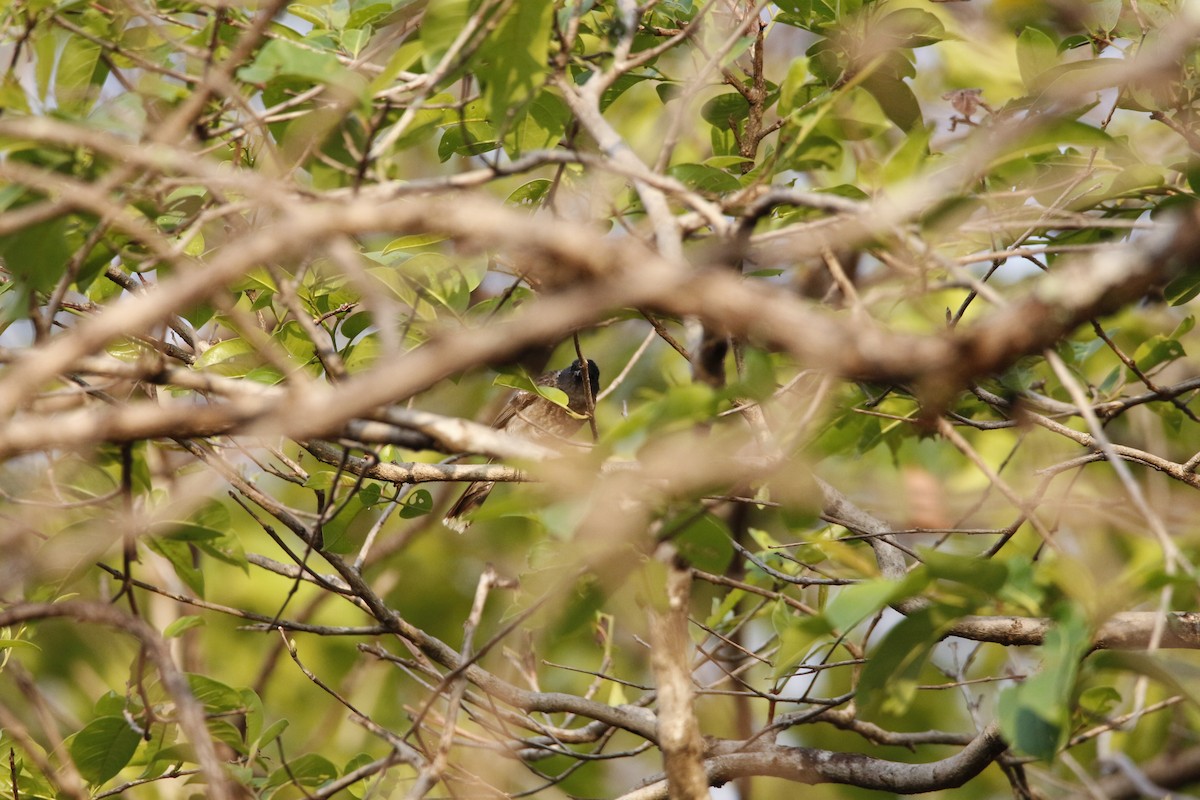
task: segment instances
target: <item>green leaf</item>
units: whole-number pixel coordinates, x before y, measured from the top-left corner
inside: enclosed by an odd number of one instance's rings
[[[1081,9],[1085,14],[1088,28],[1101,34],[1108,34],[1116,29],[1120,20],[1124,4],[1121,0],[1092,0]]]
[[[571,113],[563,100],[551,91],[543,90],[520,113],[514,114],[508,124],[509,132],[505,137],[506,150],[511,157],[515,157],[524,152],[542,149],[552,149],[562,141],[571,118]]]
[[[1115,365],[1101,382],[1097,388],[1098,394],[1102,397],[1109,397],[1115,388],[1122,375],[1123,367]]]
[[[723,194],[740,190],[742,185],[737,179],[724,170],[701,164],[678,164],[668,169],[668,174],[676,178],[691,188],[710,194]]]
[[[1051,718],[1051,714],[1059,710],[1057,705],[1048,710],[1042,710],[1023,699],[1018,686],[1002,691],[999,700],[999,714],[1001,729],[1007,741],[1011,742],[1013,747],[1031,756],[1045,760],[1052,760],[1065,738],[1065,720]]]
[[[920,589],[920,584],[925,581],[915,573],[904,581],[896,581],[885,579],[876,579],[840,588],[837,593],[824,609],[823,614],[831,627],[844,633],[868,618],[874,615],[891,603],[910,596]]]
[[[355,498],[363,507],[370,507],[379,503],[382,495],[382,489],[381,485],[375,482],[366,482],[358,492]]]
[[[1200,267],[1191,267],[1168,283],[1164,290],[1164,297],[1170,306],[1175,306],[1185,304],[1200,294]]]
[[[430,245],[446,241],[446,235],[428,233],[426,234],[416,234],[398,237],[387,244],[381,252],[385,255],[399,251],[413,250],[427,247]]]
[[[204,597],[205,589],[205,581],[204,574],[195,564],[195,554],[193,548],[189,543],[159,538],[150,538],[145,541],[147,547],[165,557],[171,564],[179,578],[199,597]]]
[[[303,3],[296,3],[294,8],[290,8],[288,12],[309,23],[315,28],[328,28],[330,24],[328,17],[323,11],[310,7]]]
[[[0,238],[0,259],[11,273],[23,284],[39,292],[49,292],[63,276],[71,254],[67,218],[59,216],[48,221],[25,227]]]
[[[366,331],[372,327],[374,323],[374,318],[372,314],[368,312],[363,312],[359,313],[353,313],[348,316],[344,317],[337,330],[339,335],[348,341],[352,341],[358,338],[360,334]]]
[[[230,749],[240,753],[247,752],[240,729],[230,720],[222,718],[209,718],[206,722],[207,729],[214,740],[229,747]]]
[[[1027,160],[1036,155],[1047,153],[1058,153],[1064,146],[1073,145],[1086,148],[1107,149],[1115,144],[1111,136],[1101,129],[1073,120],[1060,120],[1038,128],[1026,137],[1008,142],[1009,150],[996,161],[992,168],[1012,159]]]
[[[523,115],[532,112],[526,106],[537,94],[537,89],[547,65],[554,4],[536,0],[515,0],[504,7],[503,16],[479,50],[476,75],[481,84],[484,102],[490,121],[499,127],[506,128]],[[533,117],[542,133],[538,140],[543,144],[529,143],[528,148],[550,146],[559,140],[569,118],[565,106],[559,98],[549,93],[541,93],[542,108]]]
[[[1082,614],[1075,606],[1066,606],[1056,616],[1056,623],[1047,633],[1042,647],[1043,661],[1039,671],[1018,685],[1002,692],[999,703],[999,721],[1003,734],[1015,749],[1037,758],[1048,760],[1053,758],[1068,737],[1072,703],[1072,695],[1081,659],[1091,646],[1090,630]]]
[[[1186,355],[1183,346],[1178,340],[1159,334],[1144,341],[1135,351],[1134,360],[1140,370],[1144,373],[1162,364],[1173,361]]]
[[[438,65],[454,41],[467,25],[471,12],[471,0],[429,0],[421,19],[420,32],[421,42],[424,46],[423,59],[426,72],[432,72]]]
[[[770,354],[756,348],[745,348],[742,360],[742,372],[737,382],[732,388],[739,397],[762,400],[771,396],[777,388],[774,362]]]
[[[569,636],[592,630],[598,613],[602,610],[606,600],[606,593],[598,581],[593,578],[585,578],[575,583],[564,599],[554,610],[554,617],[547,632],[557,640]],[[644,571],[656,569],[654,562],[648,562]]]
[[[357,57],[362,50],[369,42],[373,31],[369,28],[349,28],[342,31],[339,37],[343,48],[352,56]]]
[[[128,764],[142,739],[122,716],[105,716],[92,720],[70,739],[69,748],[72,760],[82,776],[92,785],[102,784],[114,777]]]
[[[401,136],[395,143],[393,148],[397,151],[416,146],[425,146],[434,134],[435,130],[456,121],[458,115],[447,108],[422,108],[416,112],[411,121]],[[428,105],[451,103],[453,98],[443,93],[429,97]]]
[[[281,719],[276,721],[267,727],[254,743],[257,749],[261,749],[276,739],[286,730],[290,723],[287,719]]]
[[[202,617],[194,615],[186,615],[177,619],[171,623],[164,629],[163,634],[164,638],[174,638],[179,636],[187,630],[205,625],[206,623]]]
[[[701,384],[692,383],[681,386],[672,386],[666,392],[652,397],[602,435],[605,442],[618,442],[627,437],[642,439],[651,430],[669,431],[684,428],[696,422],[709,419],[717,412],[719,406],[718,397],[711,387]]]
[[[655,84],[655,91],[661,103],[665,105],[683,94],[684,87],[677,83],[667,81],[663,81]]]
[[[732,560],[734,552],[726,527],[714,516],[705,513],[673,538],[682,557],[691,565],[706,572],[718,574],[723,574]]]
[[[249,83],[265,84],[277,78],[295,78],[316,83],[343,87],[355,93],[366,90],[366,85],[363,79],[343,66],[334,53],[303,46],[285,39],[278,38],[269,40],[260,50],[251,64],[238,70],[238,78]]]
[[[647,80],[658,77],[657,73],[649,74],[630,72],[626,72],[613,81],[601,96],[600,109],[603,112],[622,95],[632,87]]]
[[[927,124],[910,130],[901,145],[893,151],[882,171],[882,175],[886,183],[891,184],[913,178],[926,163],[930,156],[929,142],[935,127]]]
[[[127,710],[134,710],[128,703],[127,698],[117,692],[110,690],[100,696],[96,701],[93,707],[94,717],[122,716]]]
[[[427,515],[433,511],[433,500],[430,492],[423,489],[416,489],[407,496],[399,511],[400,517],[407,519]]]
[[[727,170],[732,167],[740,167],[748,164],[752,165],[755,162],[751,159],[736,155],[722,155],[709,157],[702,163],[706,166],[723,170]]]
[[[789,115],[808,102],[812,98],[806,88],[809,75],[807,59],[803,58],[794,58],[790,64],[786,75],[780,87],[780,94],[779,113],[784,116]]]
[[[427,302],[418,305],[422,317],[432,318],[436,313],[434,309],[428,307],[430,302],[443,306],[457,314],[466,310],[468,304],[473,278],[469,278],[460,265],[440,252],[424,252],[402,261],[404,274],[413,278],[421,288],[422,299]]]
[[[1095,717],[1105,717],[1122,701],[1121,693],[1111,686],[1094,686],[1081,693],[1079,700],[1079,706]]]
[[[893,48],[918,48],[935,44],[945,38],[945,29],[939,18],[925,10],[914,8],[904,8],[886,15],[872,26],[871,36],[885,36]]]
[[[1039,76],[1035,90],[1040,91],[1053,88],[1059,96],[1082,96],[1089,92],[1094,92],[1103,87],[1123,84],[1125,80],[1125,66],[1121,61],[1108,58],[1096,58],[1087,60],[1061,63],[1043,73]]]
[[[1182,411],[1178,408],[1172,405],[1166,404],[1151,404],[1150,409],[1163,420],[1166,431],[1173,436],[1178,436],[1181,432],[1184,419]]]
[[[888,118],[902,130],[909,131],[924,123],[919,102],[909,86],[901,79],[877,71],[866,78],[862,84],[863,88],[873,96]]]
[[[498,373],[493,381],[493,385],[523,391],[536,393],[565,408],[569,406],[569,400],[565,392],[554,387],[538,385],[522,371],[507,371]]]
[[[43,104],[47,103],[56,60],[56,54],[60,40],[50,35],[32,36],[33,49],[36,55],[35,64],[35,78],[37,89],[37,97]]]
[[[553,184],[549,179],[535,179],[524,184],[512,192],[504,202],[510,205],[534,207],[539,205],[550,189]]]
[[[358,28],[374,24],[388,16],[394,9],[394,3],[367,3],[352,3],[352,9],[346,21],[346,28]]]
[[[791,674],[797,665],[809,657],[818,641],[828,637],[832,632],[826,620],[820,616],[798,617],[795,612],[780,600],[773,609],[771,619],[779,639],[779,647],[775,657],[772,675],[774,680],[778,680]]]
[[[205,708],[208,713],[218,714],[245,710],[244,701],[238,690],[207,676],[190,672],[187,676],[188,683],[193,695]]]
[[[492,125],[485,121],[467,121],[448,127],[444,132],[438,146],[439,159],[444,162],[454,155],[467,156],[477,155],[497,149],[501,145],[496,137],[496,132]]]
[[[831,88],[839,84],[847,66],[847,57],[845,51],[831,40],[822,38],[809,47],[805,54],[809,59],[809,70],[813,77],[826,86]]]
[[[206,349],[196,360],[195,367],[199,369],[211,369],[219,374],[231,377],[241,376],[258,363],[258,358],[253,346],[246,340],[239,338],[231,338],[217,343]]]
[[[856,692],[856,697],[865,714],[882,714],[900,716],[907,712],[916,697],[920,674],[933,648],[940,639],[942,630],[953,620],[943,609],[928,607],[910,614],[892,628],[875,649],[864,668]]]
[[[952,581],[964,584],[989,594],[996,594],[1002,589],[1007,581],[1009,572],[1006,563],[974,556],[965,556],[939,551],[925,549],[920,552],[921,560],[930,578]]]
[[[245,731],[241,738],[243,743],[255,741],[259,738],[265,711],[261,697],[252,688],[243,688],[238,691],[244,711],[244,723]],[[244,751],[244,747],[240,748]]]
[[[298,367],[313,364],[319,370],[318,362],[316,358],[316,347],[299,323],[293,320],[289,320],[277,328],[271,337],[272,341],[279,345],[281,350],[287,353],[293,363]]]
[[[792,156],[787,163],[789,169],[798,170],[821,169],[838,169],[845,155],[843,143],[837,138],[820,135],[813,135],[806,138],[803,143],[797,145]],[[815,216],[817,212],[802,210],[802,213]]]
[[[712,601],[713,607],[704,624],[712,628],[726,628],[728,622],[733,619],[738,606],[746,596],[746,592],[740,589],[734,589],[719,600],[715,596]]]
[[[776,18],[776,21],[814,32],[820,32],[839,21],[839,13],[837,9],[841,5],[835,1],[829,2],[825,0],[777,0],[776,4],[784,13]]]
[[[380,346],[376,336],[368,336],[361,339],[349,347],[343,359],[346,369],[352,373],[367,369],[375,363],[380,353]]]
[[[1161,167],[1153,166],[1146,164],[1132,164],[1123,168],[1115,175],[1106,193],[1107,197],[1118,196],[1143,197],[1150,192],[1146,191],[1163,186],[1164,182]]]
[[[849,139],[855,141],[870,139],[879,135],[888,129],[886,114],[863,83],[863,87],[856,87],[840,97],[831,114],[818,124],[817,129],[825,134],[840,140]]]
[[[1016,47],[1018,64],[1022,80],[1028,90],[1032,90],[1042,75],[1060,63],[1056,44],[1047,34],[1036,28],[1026,27],[1018,37]]]
[[[744,96],[737,92],[729,92],[711,99],[704,104],[701,109],[702,118],[718,129],[728,129],[745,121],[749,113],[749,105]]]
[[[0,638],[0,650],[4,650],[24,647],[29,648],[35,651],[41,651],[40,647],[33,643],[25,640],[4,638]]]
[[[196,522],[184,521],[162,522],[153,527],[156,538],[148,540],[156,551],[168,557],[174,564],[178,558],[177,570],[181,566],[190,574],[194,573],[194,555],[191,549],[179,548],[179,544],[187,544],[226,563],[247,570],[248,564],[240,540],[230,529],[227,511],[219,506],[211,506],[196,516]],[[203,524],[209,521],[219,527]]]
[[[360,504],[354,504],[343,508],[337,515],[323,524],[320,530],[320,535],[322,539],[322,550],[329,553],[342,554],[351,552],[362,544],[365,533],[362,529],[361,525],[355,524],[366,512]]]
[[[99,60],[102,49],[100,44],[78,36],[71,36],[64,47],[55,74],[55,95],[60,109],[71,114],[82,114],[92,106],[98,94],[98,86],[107,75],[107,67]]]
[[[1066,340],[1060,342],[1058,347],[1060,354],[1067,363],[1074,365],[1082,365],[1092,356],[1105,347],[1104,341],[1098,337],[1082,341]]]
[[[195,542],[220,538],[225,535],[223,531],[185,521],[171,521],[156,524],[152,529],[154,535],[181,542]]]

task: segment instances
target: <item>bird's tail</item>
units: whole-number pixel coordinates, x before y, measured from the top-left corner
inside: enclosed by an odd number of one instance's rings
[[[465,515],[473,511],[483,504],[495,485],[495,481],[472,482],[443,518],[443,525],[462,534],[471,524],[470,520],[465,519]]]

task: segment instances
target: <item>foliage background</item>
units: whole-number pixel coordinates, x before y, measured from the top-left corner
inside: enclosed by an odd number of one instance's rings
[[[807,782],[814,798],[933,792],[948,796],[1157,796],[1200,780],[1195,694],[1198,420],[1193,299],[1200,290],[1196,3],[1144,0],[532,2],[528,0],[217,2],[24,0],[0,10],[1,457],[0,792],[7,797],[708,797],[785,797]],[[516,442],[487,428],[509,389],[582,356],[601,364],[603,390],[577,447]],[[449,533],[439,518],[466,480],[502,482],[465,536]]]

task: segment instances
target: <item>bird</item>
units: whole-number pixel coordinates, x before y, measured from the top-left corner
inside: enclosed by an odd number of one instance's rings
[[[550,371],[536,378],[535,385],[557,388],[566,394],[570,411],[535,392],[520,390],[513,395],[493,423],[493,427],[538,443],[546,443],[564,440],[580,430],[588,411],[589,391],[593,404],[599,389],[599,369],[594,361],[587,359],[585,369],[584,361],[577,359],[569,366],[560,370]],[[478,481],[470,484],[461,496],[445,515],[443,522],[447,527],[460,533],[464,532],[471,522],[463,517],[482,505],[494,487],[495,481]]]

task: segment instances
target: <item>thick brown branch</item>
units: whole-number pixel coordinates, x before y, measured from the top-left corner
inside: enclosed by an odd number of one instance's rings
[[[901,794],[914,794],[958,787],[975,777],[1007,748],[994,725],[986,730],[954,756],[928,764],[914,764],[894,762],[859,754],[835,752],[808,748],[776,746],[757,751],[720,755],[705,761],[705,769],[711,786],[720,786],[731,780],[745,776],[771,776],[808,784],[837,783]],[[623,795],[622,800],[663,800],[669,797],[666,780]]]
[[[1194,208],[1171,225],[1131,246],[1117,247],[1048,276],[1028,298],[1002,309],[968,329],[927,336],[905,335],[822,311],[776,288],[744,280],[723,270],[696,271],[657,257],[630,241],[603,238],[583,227],[564,223],[552,226],[488,202],[459,198],[452,202],[348,203],[299,209],[282,224],[252,232],[199,270],[182,274],[139,297],[125,297],[39,350],[38,357],[16,361],[0,388],[0,418],[16,409],[47,380],[114,339],[141,331],[206,298],[261,261],[298,256],[335,234],[377,231],[445,233],[467,244],[511,247],[527,257],[531,273],[553,263],[556,283],[574,272],[573,288],[528,304],[506,321],[484,329],[447,332],[397,360],[390,359],[331,388],[306,392],[279,411],[278,418],[301,421],[303,436],[327,434],[348,419],[414,394],[470,367],[511,359],[527,347],[557,340],[615,308],[638,306],[701,319],[704,323],[788,353],[804,363],[855,379],[915,383],[941,398],[975,378],[1002,370],[1021,356],[1044,349],[1088,319],[1119,309],[1200,253],[1200,209]]]
[[[671,797],[689,800],[708,797],[707,783],[701,761],[704,747],[693,704],[694,698],[691,672],[692,646],[687,632],[690,601],[691,572],[680,564],[674,563],[673,548],[664,547],[659,550],[669,562],[666,584],[663,590],[664,607],[650,609],[649,628],[651,648],[651,662],[656,678],[659,705],[658,736]]]

